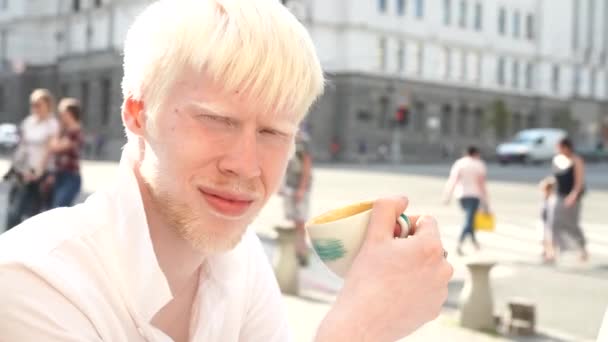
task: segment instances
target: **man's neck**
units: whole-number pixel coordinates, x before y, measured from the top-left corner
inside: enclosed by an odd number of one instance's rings
[[[152,200],[150,191],[144,183],[141,174],[136,166],[134,169],[141,195],[152,242],[153,246],[159,265],[166,277],[173,296],[179,296],[182,292],[192,287],[192,282],[198,282],[199,269],[205,260],[205,256],[193,248],[190,243],[185,240],[180,236],[175,228],[171,226],[156,207],[156,202]]]

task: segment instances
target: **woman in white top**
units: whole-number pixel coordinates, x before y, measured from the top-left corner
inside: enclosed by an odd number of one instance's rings
[[[21,139],[15,155],[14,167],[20,173],[24,183],[24,187],[17,199],[18,203],[15,211],[9,214],[8,228],[12,228],[25,219],[38,213],[43,209],[42,196],[45,187],[47,193],[49,185],[45,183],[45,179],[53,164],[49,147],[50,140],[59,134],[59,124],[52,111],[54,107],[54,97],[48,89],[35,89],[30,96],[31,114],[25,118],[21,125]]]
[[[462,255],[462,245],[469,234],[475,247],[478,251],[480,247],[476,239],[473,225],[475,213],[482,202],[487,210],[489,210],[489,205],[486,187],[486,167],[481,158],[479,150],[474,145],[467,148],[466,155],[456,161],[452,167],[446,187],[444,203],[448,203],[454,192],[459,199],[461,206],[465,212],[465,221],[457,248],[458,255]]]

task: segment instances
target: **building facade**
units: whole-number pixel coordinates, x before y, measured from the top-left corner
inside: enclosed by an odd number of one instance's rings
[[[328,79],[327,91],[313,109],[306,122],[317,159],[355,160],[362,156],[398,160],[456,156],[464,146],[475,143],[492,152],[496,143],[524,127],[567,127],[580,144],[590,145],[596,142],[606,118],[608,94],[608,2],[598,0],[281,0],[310,30]],[[84,109],[84,125],[93,138],[102,137],[108,142],[105,157],[117,158],[124,140],[120,114],[121,50],[126,31],[133,18],[152,0],[0,0],[0,121],[20,121],[28,112],[28,94],[35,87],[49,87],[58,97],[71,96],[81,99]],[[395,114],[399,108],[407,108],[407,125],[400,126],[395,123]]]
[[[32,89],[43,87],[50,88],[58,98],[67,96],[79,98],[83,107],[83,121],[89,145],[93,146],[105,141],[103,157],[117,158],[125,139],[120,116],[122,67],[121,53],[126,32],[134,17],[151,1],[147,0],[0,0],[0,58],[2,66],[0,70],[0,121],[20,122],[29,112],[28,96]]]
[[[580,145],[591,146],[599,139],[608,96],[608,79],[606,58],[608,31],[608,2],[596,0],[373,0],[287,0],[286,4],[310,29],[329,79],[328,92],[310,115],[309,124],[319,159],[335,158],[353,161],[361,153],[375,155],[389,147],[391,158],[400,159],[458,155],[467,144],[478,144],[491,153],[497,143],[521,129],[533,127],[566,127]],[[395,112],[402,107],[409,108],[408,125],[402,128],[394,123]]]

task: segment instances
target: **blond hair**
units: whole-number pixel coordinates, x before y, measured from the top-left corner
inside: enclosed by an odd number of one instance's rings
[[[162,102],[179,76],[191,70],[199,73],[226,92],[241,94],[246,101],[252,101],[268,114],[281,111],[290,113],[300,120],[305,116],[313,102],[322,94],[324,86],[323,72],[312,42],[304,26],[277,0],[159,0],[151,5],[139,15],[128,31],[124,47],[124,73],[122,88],[124,98],[131,98],[144,101],[148,114],[153,117],[161,108]]]
[[[80,108],[81,106],[79,99],[68,97],[66,98],[62,98],[59,103],[58,106],[58,111],[61,112],[65,111],[69,106]]]
[[[39,88],[32,91],[32,92],[30,96],[30,103],[35,103],[41,101],[47,104],[48,108],[48,110],[52,112],[53,111],[55,99],[51,92],[47,89],[43,88]]]

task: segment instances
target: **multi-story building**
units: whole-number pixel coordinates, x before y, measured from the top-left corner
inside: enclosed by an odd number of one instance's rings
[[[46,87],[52,90],[57,97],[72,96],[80,99],[84,109],[83,119],[90,143],[94,145],[98,137],[108,141],[108,157],[117,157],[124,139],[120,115],[122,67],[121,52],[126,31],[134,18],[151,0],[0,0],[0,58],[2,65],[0,72],[0,121],[19,121],[29,112],[28,96],[31,90],[38,87]]]
[[[374,153],[379,145],[391,146],[402,156],[437,156],[439,151],[457,155],[466,144],[476,143],[492,150],[496,142],[523,128],[546,126],[566,126],[581,144],[592,145],[599,137],[601,117],[606,115],[607,83],[608,2],[594,0],[359,0],[289,0],[285,2],[309,27],[330,80],[327,93],[310,117],[309,123],[320,158],[330,158],[331,145],[342,147],[338,158],[353,159],[361,152]],[[409,124],[403,128],[395,126],[394,117],[399,107],[409,107]]]
[[[381,145],[397,159],[409,156],[435,158],[440,155],[454,155],[467,144],[476,143],[491,150],[496,142],[523,128],[546,126],[566,126],[580,143],[590,145],[599,137],[601,117],[607,114],[608,84],[608,2],[599,0],[282,0],[310,30],[328,77],[327,92],[314,108],[307,121],[317,158],[351,160],[363,153],[375,155]],[[2,119],[19,121],[28,111],[27,94],[35,87],[44,86],[53,89],[58,96],[74,96],[81,99],[85,108],[85,125],[90,132],[101,133],[114,143],[107,150],[116,152],[124,139],[119,115],[121,68],[120,54],[126,29],[134,17],[150,0],[0,0],[0,108]],[[408,125],[401,127],[395,124],[395,114],[399,108],[407,108]]]

